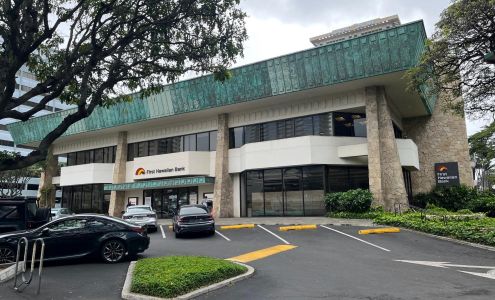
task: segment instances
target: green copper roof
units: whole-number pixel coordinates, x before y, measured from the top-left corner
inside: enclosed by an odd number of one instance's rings
[[[128,124],[142,121],[249,101],[314,88],[327,86],[408,69],[416,65],[423,50],[426,37],[423,22],[418,21],[379,32],[329,45],[313,48],[244,66],[232,69],[232,78],[223,84],[214,80],[212,74],[167,85],[161,93],[145,98],[136,97],[132,102],[120,103],[108,108],[98,107],[91,116],[72,125],[64,135],[70,135]],[[7,125],[16,145],[39,141],[54,128],[68,114],[74,110],[67,110],[31,119],[25,122],[18,122]],[[423,99],[427,111],[431,113],[436,99]]]
[[[168,179],[139,181],[135,182],[115,184],[104,184],[104,191],[116,191],[137,190],[146,189],[175,187],[196,185],[205,184],[213,184],[215,179],[211,177],[201,176],[195,177],[189,177]]]

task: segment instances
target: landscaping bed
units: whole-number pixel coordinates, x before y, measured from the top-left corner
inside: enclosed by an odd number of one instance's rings
[[[247,268],[232,262],[220,259],[207,257],[187,256],[167,256],[169,257],[148,258],[137,261],[134,272],[131,287],[131,292],[141,294],[157,297],[167,298],[171,298],[179,296],[200,288],[247,272]]]

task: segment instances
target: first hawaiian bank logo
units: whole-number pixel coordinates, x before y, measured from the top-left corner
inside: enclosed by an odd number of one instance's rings
[[[136,175],[141,175],[145,174],[145,169],[140,167],[141,168],[136,169],[135,174]]]

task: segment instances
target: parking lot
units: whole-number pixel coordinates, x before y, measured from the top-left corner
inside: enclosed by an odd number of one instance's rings
[[[257,225],[253,228],[222,230],[219,226],[214,236],[197,235],[176,239],[171,229],[165,224],[157,232],[151,234],[151,247],[140,257],[149,257],[169,255],[203,255],[225,258],[243,256],[256,270],[255,276],[237,284],[206,295],[203,299],[312,299],[317,298],[350,299],[493,299],[495,295],[495,252],[446,241],[407,231],[376,235],[358,235],[359,227],[346,226],[318,225],[315,229],[280,232],[278,225]],[[128,264],[107,265],[94,262],[49,265],[45,270],[42,292],[38,299],[118,299]],[[35,287],[29,287],[23,294],[15,294],[10,284],[1,286],[0,299],[33,299]],[[281,247],[282,251],[272,249],[279,245],[291,245],[296,247]],[[256,250],[256,255],[250,254]]]

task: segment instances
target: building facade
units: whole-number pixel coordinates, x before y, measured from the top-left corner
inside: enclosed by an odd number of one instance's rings
[[[216,82],[211,75],[196,78],[165,86],[161,93],[145,98],[135,95],[132,102],[120,103],[108,108],[99,108],[89,117],[73,125],[52,147],[52,156],[67,156],[67,166],[62,168],[60,176],[53,176],[52,182],[63,189],[62,204],[76,211],[106,212],[118,216],[127,204],[151,204],[162,218],[169,217],[178,206],[188,203],[199,203],[208,198],[213,199],[214,213],[221,217],[268,216],[302,216],[321,215],[325,214],[324,193],[360,188],[370,189],[374,196],[374,205],[391,210],[399,204],[406,208],[413,194],[433,188],[437,184],[435,164],[451,162],[458,166],[460,183],[472,186],[464,118],[444,113],[439,99],[406,92],[405,71],[417,64],[426,38],[422,20],[366,34],[355,38],[232,69],[233,78],[225,83]],[[64,111],[8,126],[16,142],[35,145],[69,111]]]

